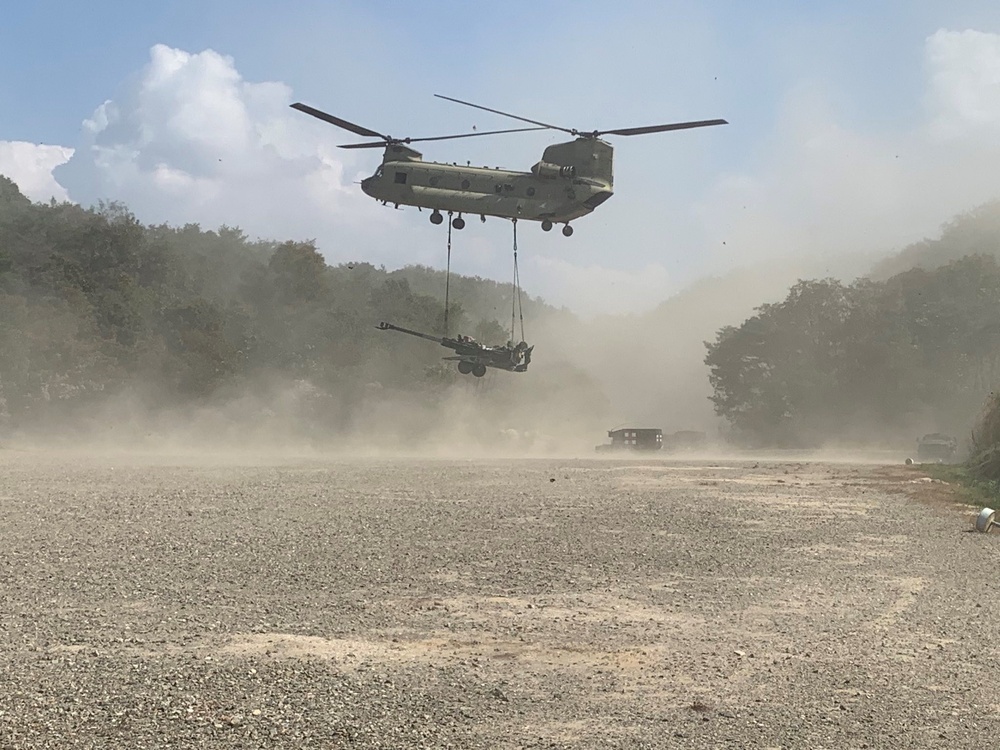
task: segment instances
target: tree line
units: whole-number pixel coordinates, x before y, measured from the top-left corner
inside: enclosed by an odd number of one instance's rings
[[[252,241],[236,228],[205,230],[198,226],[143,226],[122,204],[112,203],[88,209],[69,203],[32,204],[7,178],[0,177],[0,416],[2,427],[16,431],[98,418],[112,400],[126,398],[148,410],[237,399],[293,387],[307,396],[298,416],[326,428],[346,428],[370,415],[372,396],[433,408],[460,377],[432,343],[377,331],[374,323],[382,319],[425,332],[444,333],[443,274],[419,267],[392,272],[358,261],[329,267],[313,242]],[[492,345],[505,342],[510,334],[500,322],[511,307],[511,287],[482,279],[460,280],[471,312],[453,302],[448,315],[452,335],[461,331]],[[553,310],[540,300],[528,298],[525,309],[537,313]]]
[[[882,280],[863,278],[849,284],[832,279],[798,281],[782,302],[761,305],[742,325],[723,327],[706,347],[715,409],[741,441],[757,445],[814,446],[838,440],[908,436],[940,430],[966,437],[1000,376],[1000,221],[1000,208],[994,204],[955,220],[937,242],[923,242],[901,253],[912,267]],[[982,231],[991,216],[997,232]]]
[[[275,412],[317,431],[398,428],[407,440],[456,426],[502,433],[513,425],[561,426],[585,441],[599,438],[611,413],[607,398],[585,367],[597,352],[589,342],[578,366],[571,346],[554,355],[569,333],[585,339],[594,325],[528,297],[524,316],[551,338],[540,348],[530,378],[500,377],[492,387],[474,390],[432,343],[375,330],[379,319],[430,333],[444,333],[443,272],[419,266],[390,271],[360,261],[329,266],[313,242],[251,240],[236,228],[144,226],[121,203],[87,209],[69,203],[32,204],[6,177],[0,179],[0,429],[17,431],[103,419],[109,404],[127,402],[151,413],[204,404],[228,404],[252,422]],[[797,447],[944,432],[967,437],[1000,375],[1000,203],[955,219],[937,240],[923,241],[879,265],[870,277],[847,283],[832,279],[800,280],[781,302],[763,304],[743,323],[720,328],[705,357],[715,413],[724,420],[730,437],[747,444]],[[450,333],[464,332],[492,345],[508,339],[511,286],[486,279],[453,277]],[[1000,437],[1000,414],[995,400],[974,434],[984,456]],[[458,390],[474,401],[454,402]],[[644,384],[653,399],[658,383]]]

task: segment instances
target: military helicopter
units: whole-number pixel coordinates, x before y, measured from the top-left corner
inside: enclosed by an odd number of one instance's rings
[[[613,195],[612,146],[600,138],[604,135],[630,136],[727,124],[723,119],[707,120],[608,130],[581,131],[550,124],[437,94],[436,97],[535,125],[531,127],[418,138],[393,138],[298,102],[290,107],[361,136],[381,139],[377,141],[340,145],[346,149],[385,147],[382,163],[373,175],[361,181],[362,191],[385,204],[408,205],[431,209],[430,223],[441,224],[444,220],[443,211],[454,215],[451,226],[459,230],[465,227],[464,214],[479,215],[484,223],[487,216],[538,221],[544,231],[550,231],[557,222],[563,224],[562,233],[567,237],[573,234],[572,220],[592,212]],[[423,161],[421,153],[409,147],[412,142],[456,139],[536,130],[559,130],[574,136],[575,140],[547,146],[540,161],[526,172]]]
[[[442,359],[457,362],[457,370],[463,374],[471,374],[476,377],[483,377],[489,367],[512,372],[525,372],[530,364],[533,347],[522,341],[515,345],[511,343],[505,346],[486,346],[466,336],[451,337],[439,337],[415,331],[386,322],[380,322],[377,326],[379,330],[392,330],[433,341],[454,351],[457,356],[447,356]]]

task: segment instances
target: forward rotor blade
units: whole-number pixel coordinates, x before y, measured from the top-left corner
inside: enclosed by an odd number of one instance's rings
[[[515,115],[498,110],[479,105],[442,95],[434,94],[435,97],[440,98],[457,103],[525,122],[540,126],[547,129],[555,129],[575,135],[577,131]]]
[[[596,131],[593,135],[600,136],[605,134],[620,135],[626,136],[687,129],[728,124],[727,120],[722,119],[694,121],[660,125],[600,131]]]
[[[533,127],[531,128],[523,128],[488,131],[442,136],[414,138],[406,138],[388,142],[406,144],[418,142],[435,141],[481,136],[520,132],[544,130],[549,128],[541,127]],[[366,143],[341,145],[340,148],[350,149],[383,147],[388,144],[385,142],[370,142]]]
[[[433,141],[492,135],[509,133],[533,131],[551,129],[547,126],[523,128],[476,132],[454,135],[405,139],[406,143],[422,141]]]
[[[367,128],[360,126],[299,102],[290,105],[292,108],[344,129],[361,136],[382,138],[389,141],[389,137]]]

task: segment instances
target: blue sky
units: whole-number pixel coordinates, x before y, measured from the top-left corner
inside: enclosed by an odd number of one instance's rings
[[[586,313],[648,308],[699,276],[782,254],[889,250],[927,234],[954,213],[994,197],[990,174],[998,159],[991,98],[1000,98],[1000,8],[993,2],[520,2],[176,2],[40,1],[5,6],[0,27],[0,166],[37,200],[47,191],[89,205],[100,199],[123,199],[143,221],[239,225],[256,235],[315,239],[332,263],[363,258],[392,267],[414,262],[443,266],[443,239],[416,210],[397,212],[370,203],[352,183],[378,165],[377,152],[343,152],[332,147],[353,137],[288,109],[287,102],[301,100],[386,133],[416,136],[509,125],[506,121],[432,98],[441,93],[581,129],[623,127],[687,119],[726,117],[729,127],[616,140],[616,197],[578,223],[573,239],[524,230],[522,280],[530,290]],[[558,136],[541,133],[427,145],[423,157],[527,169]],[[456,243],[456,270],[504,279],[509,265],[509,225],[472,222]],[[231,95],[246,121],[214,108]],[[109,99],[113,123],[102,127],[94,112]],[[49,144],[59,152],[12,144]]]

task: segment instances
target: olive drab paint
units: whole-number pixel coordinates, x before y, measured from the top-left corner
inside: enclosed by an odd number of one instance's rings
[[[587,149],[552,153],[556,146],[546,148],[546,157],[528,172],[424,162],[417,151],[392,145],[386,147],[382,164],[373,176],[362,181],[362,189],[367,195],[386,203],[416,206],[446,212],[563,223],[587,214],[612,195],[612,181],[583,176],[580,173],[596,172],[596,164],[610,176],[611,146],[600,141],[590,140],[583,143]]]
[[[584,132],[544,123],[458,100],[436,95],[442,98],[532,124],[536,127],[432,137],[395,139],[300,103],[292,104],[293,108],[360,135],[382,139],[374,142],[340,146],[346,148],[384,147],[382,163],[372,176],[361,181],[362,192],[387,205],[406,205],[430,209],[432,223],[439,224],[444,220],[441,211],[457,215],[452,224],[457,230],[464,227],[463,214],[478,215],[484,220],[488,216],[541,222],[543,230],[550,231],[555,223],[564,224],[563,234],[569,236],[574,231],[568,222],[590,213],[613,195],[613,147],[598,136],[605,134],[634,135],[725,124],[726,120],[710,120],[615,130]],[[527,172],[424,161],[422,154],[406,145],[418,141],[442,140],[545,129],[561,130],[575,136],[574,140],[549,146],[544,150],[542,159]]]

